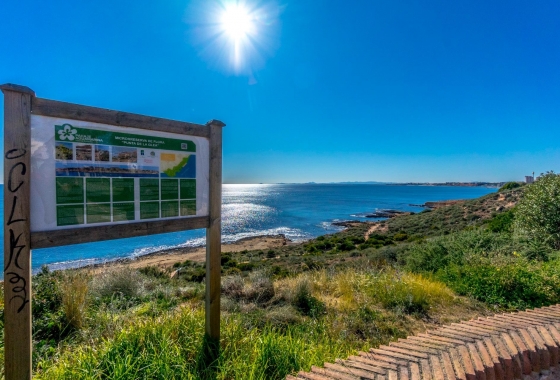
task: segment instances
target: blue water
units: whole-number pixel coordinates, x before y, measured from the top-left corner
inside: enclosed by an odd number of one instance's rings
[[[492,188],[412,186],[359,184],[277,184],[273,185],[223,185],[222,238],[223,242],[231,242],[242,238],[266,234],[282,234],[294,241],[303,241],[323,234],[337,232],[342,228],[330,224],[335,221],[350,220],[369,220],[364,215],[378,209],[393,209],[418,212],[423,209],[409,204],[422,204],[429,201],[476,198],[497,190]],[[33,268],[36,272],[44,263],[52,269],[75,267],[125,257],[136,257],[166,248],[204,245],[204,230],[189,231],[52,248],[33,250]]]

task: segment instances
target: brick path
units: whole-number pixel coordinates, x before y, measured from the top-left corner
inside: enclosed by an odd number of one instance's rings
[[[560,379],[560,305],[514,313],[502,314],[453,324],[410,337],[352,356],[345,360],[336,359],[336,364],[325,363],[323,368],[313,366],[310,372],[298,372],[297,377],[289,376],[285,379],[330,380],[334,379],[349,380],[363,379],[380,380],[449,380],[454,379],[477,380],[542,379]]]

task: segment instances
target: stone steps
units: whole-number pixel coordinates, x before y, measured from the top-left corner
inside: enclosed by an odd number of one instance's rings
[[[390,343],[343,360],[337,359],[335,363],[325,363],[323,368],[313,366],[310,372],[300,372],[295,376],[287,376],[287,380],[301,379],[316,380],[357,380],[361,379],[382,380],[461,380],[560,379],[560,304],[521,312],[495,315],[445,326]]]

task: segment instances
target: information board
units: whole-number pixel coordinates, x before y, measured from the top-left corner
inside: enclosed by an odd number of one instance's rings
[[[4,377],[8,380],[30,380],[32,376],[32,273],[31,250],[36,249],[205,228],[206,232],[205,323],[204,351],[212,362],[219,357],[220,339],[222,141],[223,122],[213,119],[204,125],[38,98],[29,87],[5,83],[0,89],[4,95],[4,323]]]
[[[203,216],[208,215],[208,183],[209,179],[208,154],[208,140],[200,137],[114,126],[73,120],[31,115],[31,231],[41,231],[117,223],[126,223],[158,219]]]

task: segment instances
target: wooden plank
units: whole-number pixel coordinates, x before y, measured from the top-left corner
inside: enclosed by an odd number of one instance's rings
[[[206,318],[205,329],[207,337],[214,342],[215,346],[219,348],[220,328],[220,301],[221,253],[221,215],[222,193],[222,127],[226,125],[219,121],[213,120],[208,123],[210,130],[210,154],[209,171],[210,175],[209,182],[209,226],[206,231]]]
[[[124,127],[131,127],[156,131],[160,131],[209,138],[210,134],[210,128],[205,125],[190,123],[123,112],[81,105],[38,98],[34,98],[32,104],[32,114],[92,122],[112,125]]]
[[[32,379],[32,344],[31,275],[30,214],[30,171],[31,141],[30,120],[32,91],[25,87],[13,85],[0,86],[4,94],[4,280],[4,336],[5,380]]]
[[[133,237],[195,229],[206,228],[209,226],[209,217],[203,216],[201,217],[194,217],[131,223],[98,226],[34,232],[31,233],[31,247],[34,249],[101,241],[122,238]]]

